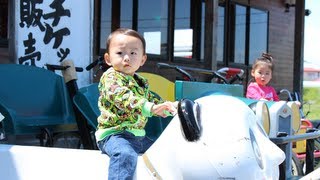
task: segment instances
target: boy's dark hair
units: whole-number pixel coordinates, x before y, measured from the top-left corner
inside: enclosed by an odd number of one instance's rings
[[[252,70],[255,70],[259,65],[264,64],[266,64],[273,72],[274,66],[273,62],[273,58],[270,54],[266,53],[262,53],[261,57],[257,58],[252,66]]]
[[[116,30],[111,33],[108,37],[106,43],[106,52],[109,53],[109,48],[112,37],[116,34],[121,34],[130,36],[135,37],[141,40],[143,47],[143,54],[146,54],[146,43],[144,37],[140,35],[137,31],[131,29],[125,28],[120,28]]]

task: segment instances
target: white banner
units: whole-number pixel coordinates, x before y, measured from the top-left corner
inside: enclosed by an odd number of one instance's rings
[[[91,1],[67,0],[16,0],[15,3],[15,47],[16,47],[15,51],[18,64],[34,65],[42,68],[46,63],[60,65],[61,62],[65,60],[73,60],[75,65],[75,66],[84,68],[92,61],[92,31],[92,13],[91,8],[92,6]],[[78,73],[78,83],[80,87],[89,83],[89,75],[90,73],[85,70]]]

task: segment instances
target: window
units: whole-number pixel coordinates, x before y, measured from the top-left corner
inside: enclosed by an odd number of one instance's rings
[[[250,40],[249,45],[250,43],[249,52],[249,64],[252,64],[257,57],[260,57],[262,52],[267,52],[268,36],[267,26],[268,22],[268,16],[267,12],[260,10],[252,8],[251,7],[250,14]]]
[[[218,9],[218,14],[217,37],[216,57],[217,61],[223,61],[224,45],[224,34],[225,30],[224,26],[225,18],[225,7],[223,6],[219,6]]]
[[[204,30],[205,22],[205,3],[201,1],[197,0],[175,0],[175,14],[174,45],[174,57],[192,58],[198,61],[203,61],[204,55],[204,36],[205,28]]]
[[[196,61],[195,60],[203,62],[205,58],[205,53],[204,49],[205,43],[205,20],[206,14],[205,10],[207,2],[212,5],[212,0],[208,1],[190,0],[173,0],[175,1],[163,0],[154,1],[146,0],[99,0],[100,8],[100,26],[98,30],[98,34],[100,31],[100,51],[105,49],[106,38],[111,32],[113,30],[119,27],[131,28],[136,30],[145,37],[147,46],[146,49],[149,59],[164,61],[189,60]],[[212,38],[207,38],[211,41],[212,41]]]
[[[234,50],[234,62],[236,63],[245,64],[245,54],[246,36],[246,7],[244,6],[236,5],[235,8],[236,13],[235,14],[235,31]]]
[[[101,3],[100,9],[101,13],[100,18],[100,48],[106,49],[106,40],[107,36],[111,33],[111,0],[102,0]]]
[[[8,46],[8,1],[6,0],[0,0],[0,47],[2,47],[7,48]]]
[[[190,0],[176,0],[175,4],[176,2],[175,8],[176,6],[175,15],[175,20],[174,41],[174,56],[189,58],[192,58],[193,35],[193,29],[191,29],[190,24],[190,18],[191,20],[190,13]]]
[[[125,28],[132,28],[133,8],[133,4],[132,0],[121,0],[120,19],[120,27]]]
[[[167,56],[167,39],[168,17],[168,1],[166,0],[157,1],[143,0],[138,0],[138,24],[137,28],[138,32],[144,36],[146,40],[147,47],[146,48],[146,52],[149,54],[158,55],[162,55],[165,59]]]
[[[216,57],[217,61],[223,62],[223,64],[227,66],[231,63],[250,66],[257,57],[261,56],[261,52],[267,52],[268,36],[268,12],[247,6],[237,4],[233,3],[220,3],[218,10],[217,44],[216,48],[217,52]],[[228,24],[225,24],[227,18]],[[229,13],[225,14],[227,10]]]

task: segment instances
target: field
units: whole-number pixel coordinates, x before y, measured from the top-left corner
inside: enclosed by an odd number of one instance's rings
[[[309,111],[309,114],[307,116],[308,119],[313,120],[320,120],[320,87],[304,87],[303,92],[303,109],[305,116],[308,111]]]

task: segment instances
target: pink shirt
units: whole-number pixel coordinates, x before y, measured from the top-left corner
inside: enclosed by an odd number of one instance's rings
[[[258,83],[252,82],[248,85],[246,96],[247,98],[259,100],[263,98],[264,99],[271,101],[278,101],[280,100],[274,88],[270,86],[263,86],[256,84]]]

